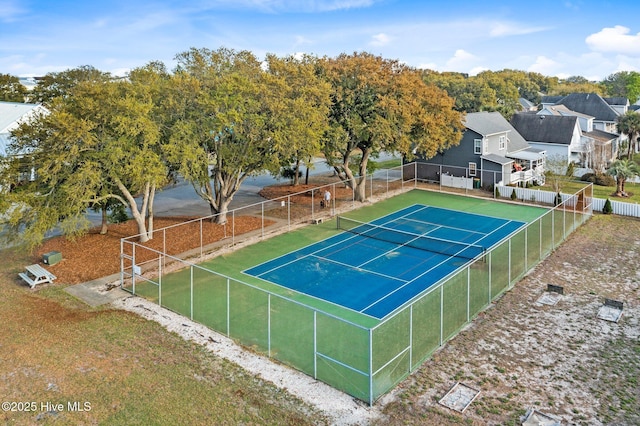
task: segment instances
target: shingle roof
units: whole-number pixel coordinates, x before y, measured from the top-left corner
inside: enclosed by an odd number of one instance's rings
[[[541,115],[521,114],[514,114],[511,119],[511,123],[518,132],[523,136],[525,140],[532,142],[539,142],[570,145],[578,120],[576,116]]]
[[[568,116],[568,115],[581,117],[589,119],[595,117],[585,114],[571,110],[564,105],[560,104],[555,105],[549,105],[545,107],[545,110],[549,112],[551,115],[562,116]]]
[[[544,104],[555,104],[563,98],[563,96],[542,96],[541,99],[541,103]]]
[[[620,105],[624,106],[629,105],[629,101],[628,98],[622,97],[603,97],[604,100],[610,105]]]
[[[595,93],[573,93],[564,97],[555,103],[564,105],[571,110],[592,116],[597,120],[602,121],[614,122],[619,115],[602,97]]]
[[[592,130],[594,131],[582,133],[586,136],[590,137],[599,142],[608,142],[619,137],[617,136],[619,135],[596,129]]]
[[[465,126],[481,135],[486,136],[506,132],[508,138],[507,149],[507,153],[516,152],[530,147],[527,142],[505,118],[498,112],[484,112],[468,113],[465,117]]]

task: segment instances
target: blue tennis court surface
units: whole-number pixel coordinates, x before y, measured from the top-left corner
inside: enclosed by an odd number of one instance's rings
[[[245,273],[305,294],[381,319],[429,287],[475,258],[482,257],[485,251],[525,225],[521,222],[422,205],[413,205],[366,224],[339,217],[339,226],[347,231],[246,270]]]

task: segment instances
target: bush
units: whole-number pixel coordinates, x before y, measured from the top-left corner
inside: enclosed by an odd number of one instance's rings
[[[515,188],[514,187],[510,197],[512,201],[513,200],[517,200],[517,196]]]
[[[607,198],[603,207],[603,211],[602,209],[603,214],[612,214],[613,212],[611,201]]]
[[[555,197],[554,200],[554,206],[557,206],[561,204],[562,202],[562,197],[560,193],[561,192],[558,192]]]
[[[610,175],[601,173],[593,174],[595,173],[588,173],[581,177],[582,181],[590,182],[600,186],[615,186],[616,182],[614,177]]]
[[[501,195],[499,190],[498,186],[495,186],[495,198],[500,198]]]

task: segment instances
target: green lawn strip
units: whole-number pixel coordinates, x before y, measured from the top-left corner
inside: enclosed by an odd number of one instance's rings
[[[162,279],[162,304],[170,309],[190,316],[192,302],[194,307],[194,315],[205,324],[218,324],[217,331],[226,331],[226,287],[226,277],[245,283],[339,317],[365,327],[376,326],[378,320],[330,303],[257,278],[243,273],[244,270],[312,244],[341,232],[336,229],[335,218],[321,224],[311,225],[261,241],[255,244],[202,263],[196,267],[165,275]],[[365,204],[362,208],[346,213],[345,216],[364,221],[369,221],[415,204],[423,204],[520,221],[533,221],[549,210],[533,206],[504,203],[483,199],[419,190],[415,190],[392,198],[372,204]],[[256,297],[256,304],[251,307],[258,310],[268,303],[266,296],[258,291],[248,292],[237,297]],[[194,277],[193,301],[189,285],[192,273]],[[210,311],[214,318],[207,318],[204,311]],[[207,271],[214,271],[222,276],[217,276]],[[214,304],[218,308],[212,309],[208,304]],[[234,292],[232,286],[231,290],[232,300]]]
[[[596,198],[605,199],[609,198],[613,201],[629,202],[634,203],[640,202],[640,186],[636,183],[629,181],[625,183],[625,190],[632,195],[628,197],[615,197],[616,187],[614,186],[609,186],[593,185],[593,197]],[[573,194],[586,186],[587,182],[577,181],[573,179],[560,177],[562,178],[558,178],[561,192],[569,194]],[[532,188],[547,191],[555,191],[549,184],[544,186]]]
[[[22,265],[25,259],[20,256],[3,256],[0,266],[0,319],[3,325],[0,335],[0,392],[6,401],[34,401],[37,409],[33,412],[2,412],[0,418],[3,423],[12,424],[120,424],[314,424],[326,421],[292,396],[244,371],[240,368],[211,354],[204,348],[167,331],[160,325],[124,311],[105,309],[91,309],[66,293],[61,286],[43,287],[34,293],[14,277],[16,267],[5,259],[10,258]],[[85,411],[69,412],[74,405]]]

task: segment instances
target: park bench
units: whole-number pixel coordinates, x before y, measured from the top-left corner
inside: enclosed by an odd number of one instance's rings
[[[44,268],[37,264],[32,265],[26,266],[26,272],[19,273],[19,276],[33,288],[39,284],[46,283],[50,283],[54,281],[57,277],[51,273]]]

